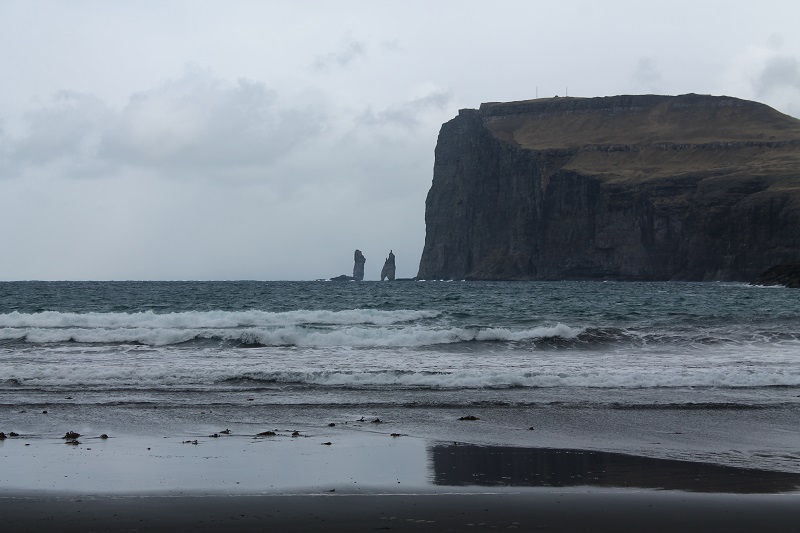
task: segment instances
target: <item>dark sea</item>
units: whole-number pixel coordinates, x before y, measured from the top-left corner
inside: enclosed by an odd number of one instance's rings
[[[715,283],[514,282],[4,282],[0,290],[0,429],[42,434],[63,433],[64,428],[134,434],[202,435],[228,426],[244,432],[263,428],[266,423],[310,427],[329,421],[357,423],[379,419],[396,431],[437,442],[593,450],[665,459],[800,473],[800,290]],[[470,414],[480,420],[472,423],[457,420]]]

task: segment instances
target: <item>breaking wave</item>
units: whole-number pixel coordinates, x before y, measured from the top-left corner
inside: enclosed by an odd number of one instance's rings
[[[319,310],[302,310],[282,312],[272,312],[256,310],[244,311],[196,311],[165,313],[161,314],[150,311],[134,313],[67,313],[48,311],[30,314],[15,312],[0,315],[0,328],[170,328],[228,328],[270,326],[287,326],[316,324],[325,325],[354,325],[358,324],[383,325],[407,323],[439,316],[441,312],[421,310],[403,310],[387,311],[371,309],[356,309],[339,311]]]
[[[253,383],[307,384],[325,386],[358,387],[375,387],[388,386],[453,389],[474,388],[542,388],[565,387],[624,388],[728,387],[732,388],[749,387],[800,386],[800,371],[776,371],[756,375],[746,372],[715,372],[693,373],[655,369],[651,372],[632,371],[608,372],[521,372],[494,370],[463,370],[448,372],[423,372],[399,370],[367,372],[314,371],[308,372],[289,371],[285,372],[252,373],[242,377]],[[240,378],[224,380],[228,383],[237,382]]]
[[[359,347],[417,347],[475,341],[486,342],[517,342],[551,338],[576,339],[584,329],[558,324],[520,330],[513,330],[502,328],[440,328],[421,326],[366,327],[362,326],[332,327],[305,326],[297,325],[273,328],[191,328],[99,327],[93,328],[63,327],[49,328],[35,327],[31,328],[7,327],[0,330],[0,339],[10,339],[39,344],[72,342],[95,344],[141,344],[155,346],[173,345],[207,340],[250,346],[289,346],[312,347],[340,346]]]
[[[379,370],[371,371],[303,370],[259,370],[244,372],[223,368],[172,368],[124,366],[75,366],[70,367],[38,368],[28,375],[25,368],[19,369],[12,385],[6,384],[7,388],[61,387],[110,390],[119,389],[179,389],[183,387],[199,387],[203,390],[250,390],[273,389],[277,386],[302,386],[362,389],[410,388],[423,389],[495,389],[577,387],[608,389],[694,388],[699,387],[729,388],[800,387],[800,369],[771,368],[754,375],[745,368],[691,372],[678,369],[661,368],[624,370],[580,371],[576,372],[560,371],[526,372],[496,368],[488,370],[465,369],[446,371]]]

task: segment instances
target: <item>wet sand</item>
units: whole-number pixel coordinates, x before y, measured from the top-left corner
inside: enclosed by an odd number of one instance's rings
[[[587,450],[479,445],[387,433],[381,424],[357,428],[321,425],[311,428],[273,427],[274,435],[260,437],[236,429],[230,433],[165,435],[80,435],[78,445],[52,434],[22,434],[0,442],[0,516],[7,531],[67,529],[99,531],[251,531],[271,529],[289,531],[461,531],[473,529],[514,529],[530,531],[796,531],[800,518],[800,474]]]
[[[617,532],[622,531],[681,532],[706,531],[745,532],[795,532],[800,518],[800,498],[792,495],[732,495],[645,491],[565,491],[527,490],[486,493],[440,493],[348,495],[253,495],[161,496],[157,495],[84,497],[59,494],[20,494],[0,498],[0,510],[6,530],[17,531],[72,530],[103,531],[266,531],[468,531],[472,530],[571,531]]]

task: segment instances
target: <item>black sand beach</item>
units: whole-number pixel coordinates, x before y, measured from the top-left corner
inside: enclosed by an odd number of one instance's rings
[[[797,495],[742,495],[620,490],[604,491],[585,489],[570,491],[532,490],[483,493],[345,494],[164,496],[160,495],[121,496],[85,496],[58,494],[18,494],[0,498],[0,513],[7,531],[220,531],[466,531],[475,530],[572,531],[615,532],[623,531],[682,532],[720,531],[727,532],[795,532],[800,518],[800,500]]]
[[[280,430],[273,436],[260,438],[233,433],[187,441],[183,437],[123,436],[101,439],[81,436],[81,444],[65,446],[62,439],[21,435],[1,442],[3,465],[0,511],[6,531],[80,530],[85,531],[462,531],[475,529],[541,531],[773,531],[795,531],[800,520],[800,474],[591,451],[431,442],[407,436],[349,432],[295,436]]]

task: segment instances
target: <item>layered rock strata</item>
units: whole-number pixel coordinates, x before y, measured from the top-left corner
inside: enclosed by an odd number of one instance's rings
[[[680,96],[621,96],[597,98],[559,98],[481,105],[479,110],[465,109],[442,126],[436,148],[433,181],[426,202],[426,238],[418,275],[420,279],[488,279],[751,280],[773,265],[800,263],[800,121],[759,103],[732,98],[689,94]]]

